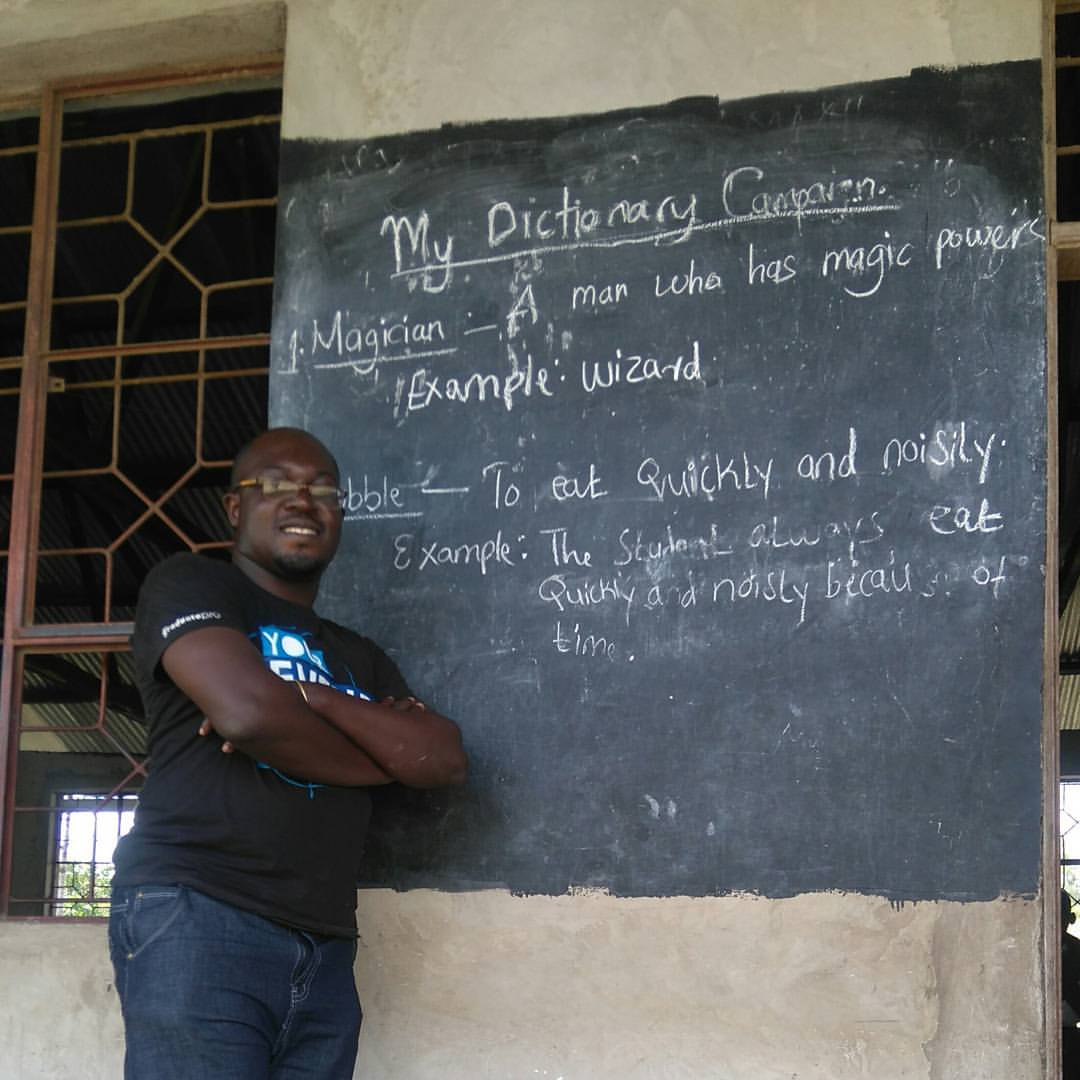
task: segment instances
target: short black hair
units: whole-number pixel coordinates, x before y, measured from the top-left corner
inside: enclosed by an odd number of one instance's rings
[[[241,446],[236,453],[230,475],[230,488],[235,487],[240,480],[245,478],[245,459],[257,445],[269,436],[284,434],[303,437],[320,448],[329,459],[333,466],[335,477],[340,480],[340,468],[334,455],[322,441],[308,431],[300,428],[284,426],[264,430]]]

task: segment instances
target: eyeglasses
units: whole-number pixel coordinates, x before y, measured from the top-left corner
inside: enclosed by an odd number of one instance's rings
[[[346,493],[334,485],[319,483],[302,483],[274,477],[257,477],[239,481],[234,485],[233,490],[249,487],[258,487],[265,498],[281,498],[298,496],[303,490],[314,501],[340,506]]]

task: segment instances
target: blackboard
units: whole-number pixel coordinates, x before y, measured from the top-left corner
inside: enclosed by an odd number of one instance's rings
[[[347,497],[344,549],[323,584],[321,612],[371,634],[394,654],[416,689],[462,725],[474,767],[465,791],[383,793],[364,880],[399,887],[501,887],[540,894],[595,888],[626,896],[852,890],[904,899],[1032,894],[1038,889],[1046,391],[1040,73],[1036,62],[974,68],[751,101],[696,99],[596,116],[490,123],[357,141],[284,142],[271,385],[272,420],[311,428],[339,454]]]

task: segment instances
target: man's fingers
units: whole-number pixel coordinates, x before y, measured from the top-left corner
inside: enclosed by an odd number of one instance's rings
[[[410,709],[415,708],[426,711],[426,706],[422,701],[412,696],[402,699],[398,699],[390,697],[386,697],[380,700],[380,704],[399,710],[406,711]]]
[[[204,718],[201,723],[198,730],[199,736],[205,736],[213,734],[213,729],[209,718]],[[234,745],[227,740],[222,742],[221,752],[226,753],[233,753],[235,749]]]

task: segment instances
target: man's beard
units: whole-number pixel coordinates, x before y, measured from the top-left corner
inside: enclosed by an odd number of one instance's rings
[[[273,559],[275,571],[283,580],[305,582],[318,577],[327,565],[326,561],[313,555],[300,553],[276,554]]]

